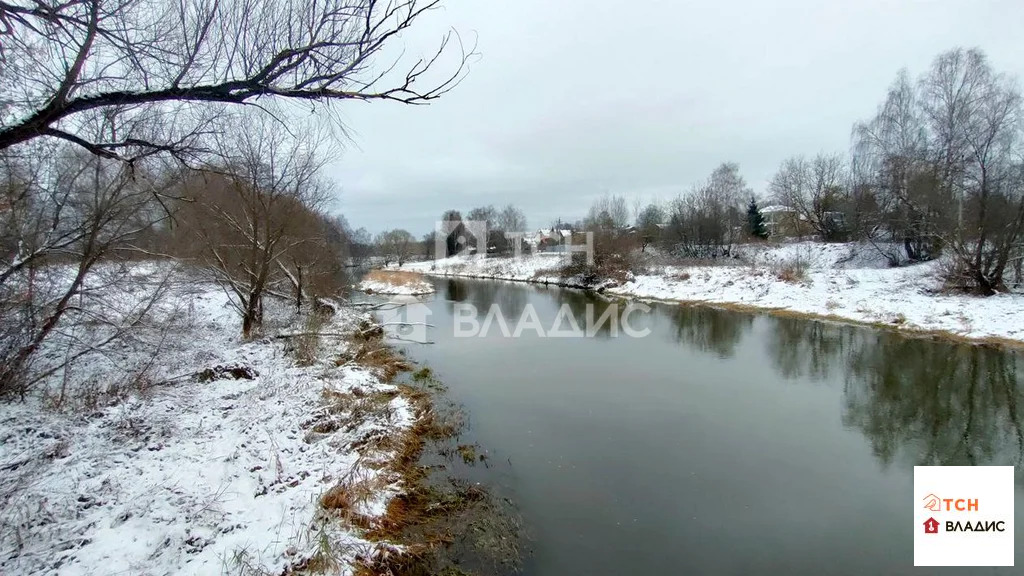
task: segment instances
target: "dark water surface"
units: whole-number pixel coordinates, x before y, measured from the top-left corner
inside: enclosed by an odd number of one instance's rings
[[[483,315],[495,303],[512,323],[530,306],[548,328],[565,302],[582,323],[588,303],[596,306],[598,317],[608,302],[576,291],[488,281],[437,280],[438,294],[428,301],[431,345],[407,347],[410,355],[432,368],[470,415],[472,439],[488,450],[492,467],[476,472],[516,502],[532,541],[523,572],[530,575],[709,574],[1022,574],[1024,568],[918,569],[913,568],[913,465],[1016,465],[1016,499],[1024,497],[1024,376],[1021,354],[905,337],[871,329],[705,308],[661,305],[629,317],[634,327],[652,329],[648,337],[540,338],[534,330],[510,339],[493,327],[487,337],[454,338],[454,302],[474,303]],[[1024,563],[1022,533],[1016,532],[1016,560]]]

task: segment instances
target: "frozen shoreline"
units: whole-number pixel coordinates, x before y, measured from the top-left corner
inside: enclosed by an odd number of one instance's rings
[[[974,342],[993,341],[1015,346],[1024,346],[1024,294],[1002,294],[987,298],[939,293],[938,262],[889,269],[882,258],[862,246],[851,244],[825,244],[806,242],[776,246],[741,247],[741,258],[720,265],[650,266],[646,274],[636,275],[624,283],[603,286],[604,293],[627,298],[702,304],[812,316],[833,320],[884,327],[910,333],[931,333]],[[560,260],[552,255],[533,255],[516,259],[459,257],[406,264],[403,268],[429,275],[518,281],[580,287],[579,283],[561,278],[555,269]],[[778,278],[779,267],[798,258],[807,268],[801,280],[787,281]]]

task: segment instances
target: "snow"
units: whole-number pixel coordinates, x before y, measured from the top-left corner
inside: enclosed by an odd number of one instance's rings
[[[410,270],[427,275],[454,276],[534,282],[560,282],[558,268],[564,264],[569,254],[563,253],[541,253],[529,254],[514,258],[488,258],[473,256],[456,256],[444,259],[409,263],[404,266]]]
[[[762,214],[781,213],[789,213],[796,212],[796,210],[787,206],[779,205],[772,205],[758,209]]]
[[[326,540],[343,568],[371,546],[352,529],[323,513],[317,498],[342,479],[360,478],[375,487],[356,511],[371,516],[381,514],[397,489],[384,467],[367,465],[372,459],[386,460],[390,454],[358,453],[352,446],[372,435],[393,434],[408,429],[413,421],[411,406],[396,394],[381,411],[326,414],[324,391],[372,393],[396,391],[359,366],[336,366],[328,360],[302,368],[285,352],[285,340],[240,341],[238,319],[224,292],[214,285],[188,280],[175,285],[166,321],[174,327],[150,375],[157,384],[126,395],[122,401],[89,403],[87,386],[74,390],[74,398],[55,409],[53,388],[19,402],[0,404],[0,572],[7,574],[205,574],[230,572],[281,573],[315,554]],[[191,378],[170,378],[226,363],[255,369],[255,379],[221,379],[203,383]],[[111,384],[115,368],[98,359],[78,371],[94,383]],[[342,330],[359,316],[342,310],[324,328],[325,333]],[[342,427],[321,433],[311,428],[325,417],[348,419]],[[294,320],[273,315],[283,327]],[[331,340],[334,352],[345,345]]]
[[[365,279],[356,286],[357,289],[371,293],[387,295],[400,295],[411,296],[431,294],[435,292],[433,284],[424,280],[411,283],[400,284],[369,279]]]
[[[940,293],[939,261],[890,269],[880,251],[869,245],[854,243],[795,242],[777,245],[748,245],[736,247],[736,259],[726,259],[717,264],[698,263],[691,265],[653,265],[623,284],[607,288],[606,293],[628,298],[739,306],[774,311],[785,311],[860,323],[883,324],[902,331],[946,333],[964,339],[1001,339],[1024,342],[1024,294],[1002,294],[986,298],[967,295]],[[412,264],[412,268],[425,274],[444,275],[535,282],[560,282],[556,269],[561,261],[552,255],[531,255],[515,259],[459,257]],[[806,267],[805,278],[796,282],[779,279],[779,270],[799,261]]]

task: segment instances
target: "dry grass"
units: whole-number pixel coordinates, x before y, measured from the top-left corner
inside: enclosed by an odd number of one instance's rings
[[[425,282],[422,274],[416,272],[406,271],[384,270],[374,269],[367,274],[366,280],[374,281],[384,283],[395,286],[416,286]]]
[[[494,509],[487,492],[474,485],[457,485],[436,479],[437,465],[429,462],[431,447],[454,441],[466,425],[462,413],[453,406],[437,400],[433,394],[444,387],[427,367],[410,373],[410,382],[397,384],[397,391],[378,393],[356,388],[342,392],[325,389],[323,393],[324,409],[304,423],[308,441],[315,441],[341,427],[352,432],[351,424],[365,420],[367,414],[391,410],[391,401],[398,394],[408,401],[415,416],[413,426],[400,432],[370,431],[347,447],[359,454],[361,471],[374,470],[373,474],[353,473],[344,478],[332,479],[334,485],[320,496],[321,515],[339,520],[360,530],[364,539],[374,543],[374,548],[357,553],[356,576],[376,575],[465,574],[443,553],[469,530],[476,539],[501,530],[511,533],[501,520],[491,520]],[[351,335],[347,352],[335,361],[339,364],[355,363],[370,368],[383,380],[389,381],[413,367],[385,341],[380,327],[366,321]],[[367,500],[383,486],[399,485],[400,493],[389,500],[384,514],[372,517],[361,513]],[[518,562],[518,546],[513,538],[498,538],[503,546],[513,546],[508,552],[492,544],[502,561]],[[333,556],[319,553],[308,561],[305,572],[332,572],[333,568],[324,563]],[[469,456],[482,460],[468,444],[459,451],[467,463]]]
[[[357,327],[350,337],[350,344],[349,349],[335,359],[336,365],[355,364],[368,368],[379,378],[385,382],[391,382],[399,373],[410,370],[413,366],[401,355],[384,341],[384,330],[379,324],[363,321]]]
[[[801,283],[807,280],[808,264],[806,261],[798,257],[796,257],[782,263],[775,270],[776,275],[780,280],[791,283]]]
[[[319,503],[323,513],[362,530],[365,538],[379,544],[371,553],[361,555],[355,574],[419,574],[429,563],[429,553],[434,547],[447,543],[448,534],[433,534],[427,529],[411,540],[408,533],[411,527],[423,525],[442,512],[426,481],[429,470],[419,462],[429,440],[449,437],[457,432],[458,427],[436,414],[430,393],[424,387],[401,384],[397,393],[370,393],[358,388],[343,393],[324,389],[323,395],[325,410],[305,423],[308,441],[363,420],[370,413],[388,409],[390,401],[399,393],[410,402],[416,416],[415,425],[399,434],[372,434],[353,443],[350,447],[358,452],[364,466],[382,471],[373,483],[355,473],[340,479],[320,497]],[[401,372],[411,370],[411,365],[383,340],[383,333],[370,322],[365,322],[351,335],[349,350],[335,361],[339,364],[353,363],[370,368],[381,380],[390,381]],[[383,516],[371,518],[360,513],[363,503],[384,485],[395,482],[403,486],[403,493],[392,498]],[[422,369],[413,374],[413,381],[421,384],[433,378],[429,369]],[[319,572],[321,558],[313,557],[306,568],[310,572]],[[399,554],[391,547],[394,542],[405,542],[404,552]]]
[[[293,339],[292,346],[294,346],[293,353],[299,366],[309,366],[315,363],[319,356],[320,340],[320,333],[328,318],[326,314],[314,311],[307,316],[304,326],[303,333]]]

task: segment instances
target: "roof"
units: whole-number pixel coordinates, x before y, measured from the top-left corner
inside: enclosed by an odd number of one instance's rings
[[[793,212],[797,211],[793,208],[782,205],[773,205],[759,209],[762,214],[766,213]]]

